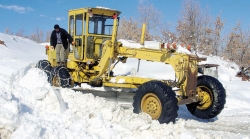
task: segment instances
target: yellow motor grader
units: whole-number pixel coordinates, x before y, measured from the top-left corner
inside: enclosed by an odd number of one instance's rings
[[[117,34],[120,11],[106,8],[86,8],[69,10],[68,15],[68,31],[75,43],[74,45],[69,45],[68,52],[66,56],[68,63],[64,66],[57,66],[55,50],[49,46],[46,47],[46,53],[48,56],[48,60],[42,60],[38,62],[37,67],[45,71],[48,76],[48,80],[53,86],[64,87],[71,87],[85,83],[95,87],[132,88],[136,90],[133,99],[133,111],[136,113],[145,112],[161,123],[165,123],[174,122],[177,117],[178,105],[186,105],[189,112],[197,117],[203,119],[209,119],[218,115],[224,107],[226,95],[224,87],[216,78],[202,74],[198,76],[199,62],[207,59],[190,54],[177,53],[173,47],[163,48],[161,44],[158,49],[152,49],[143,47],[139,48],[132,48],[117,41]],[[176,80],[164,80],[123,75],[115,76],[112,71],[118,62],[126,63],[128,58],[136,58],[140,60],[145,60],[155,62],[160,62],[171,65],[174,70]],[[140,44],[143,46],[144,42],[145,24],[143,24]],[[171,88],[178,88],[175,91]]]

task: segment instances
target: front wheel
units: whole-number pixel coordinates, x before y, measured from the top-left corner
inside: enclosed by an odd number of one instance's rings
[[[52,69],[53,69],[49,61],[47,60],[40,60],[36,65],[36,67],[42,70],[46,73],[48,82],[50,82],[51,74]]]
[[[151,116],[152,118],[157,120],[161,123],[167,123],[172,122],[174,123],[177,116],[178,116],[177,112],[179,108],[177,104],[178,102],[177,97],[176,99],[175,94],[171,87],[170,87],[164,83],[159,81],[150,81],[141,85],[136,92],[134,98],[133,106],[134,108],[133,112],[136,113],[145,112]]]
[[[54,86],[66,88],[72,87],[73,85],[72,80],[67,68],[63,66],[58,66],[54,68],[53,68],[51,76],[51,84]]]
[[[216,78],[209,76],[204,75],[198,77],[197,86],[197,91],[199,98],[200,101],[198,102],[193,103],[189,104],[186,105],[188,110],[190,111],[190,113],[199,118],[204,119],[208,119],[213,118],[219,114],[223,109],[226,102],[226,94],[225,90],[223,86]]]

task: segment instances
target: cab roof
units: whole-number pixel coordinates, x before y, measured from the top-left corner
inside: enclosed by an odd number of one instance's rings
[[[86,7],[84,8],[72,9],[68,11],[70,12],[74,12],[78,11],[87,12],[92,11],[93,15],[94,14],[109,16],[113,16],[114,14],[115,13],[118,17],[121,13],[121,12],[117,10],[104,7],[94,7],[96,8],[90,7]]]

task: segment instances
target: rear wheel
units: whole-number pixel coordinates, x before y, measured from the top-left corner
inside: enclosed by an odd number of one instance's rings
[[[52,69],[53,69],[51,65],[48,60],[40,60],[36,65],[36,67],[42,70],[46,73],[48,78],[47,77],[48,82],[50,82],[51,74]]]
[[[53,86],[62,87],[64,88],[71,87],[73,86],[71,77],[69,73],[67,68],[63,66],[58,66],[54,68],[53,68],[51,76],[51,83]]]
[[[188,104],[186,105],[188,110],[190,111],[190,113],[199,118],[204,119],[209,119],[214,117],[218,115],[223,109],[226,102],[226,94],[225,90],[223,86],[216,78],[209,76],[204,75],[198,77],[197,86],[197,92],[199,96],[199,102]]]
[[[171,87],[167,86],[165,83],[158,81],[150,81],[141,85],[136,92],[136,93],[133,99],[134,99],[133,105],[134,109],[133,112],[136,113],[145,112],[151,116],[152,118],[157,120],[161,123],[167,123],[172,122],[174,123],[177,116],[178,116],[177,112],[179,108],[177,104],[178,102],[174,92]]]

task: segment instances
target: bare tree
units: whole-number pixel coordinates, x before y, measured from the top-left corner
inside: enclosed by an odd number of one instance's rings
[[[202,14],[203,18],[200,22],[202,23],[200,27],[198,28],[201,29],[197,32],[199,32],[199,36],[197,36],[198,42],[198,52],[202,54],[206,54],[207,55],[212,54],[212,45],[214,40],[213,39],[213,32],[211,18],[205,10],[205,12],[203,16]]]
[[[237,52],[237,57],[236,62],[241,66],[249,66],[250,62],[250,57],[249,53],[250,49],[249,39],[250,37],[249,30],[247,31],[244,30],[240,22],[239,25],[239,32],[238,43],[237,41],[238,45],[237,51],[236,54]]]
[[[45,42],[50,42],[50,39],[52,31],[47,31],[46,33]]]
[[[37,27],[38,28],[34,29],[34,32],[30,35],[30,39],[38,43],[42,43],[43,41],[44,34],[42,30],[41,30]]]
[[[19,29],[15,34],[17,36],[27,38],[29,36],[25,36],[24,33],[25,32],[23,28]]]
[[[129,18],[129,20],[125,19],[127,18],[125,17],[121,19],[120,24],[119,30],[118,32],[118,36],[116,36],[120,39],[124,39],[131,40],[139,42],[141,33],[141,29],[138,26],[138,22],[133,19],[134,18]]]
[[[248,28],[246,35],[245,33],[246,39],[245,47],[243,48],[244,54],[242,57],[242,66],[246,67],[250,67],[250,31]]]
[[[5,34],[13,35],[13,33],[10,28],[6,28],[5,30]]]
[[[140,2],[137,9],[138,9],[139,17],[139,22],[140,24],[144,23],[146,24],[146,28],[150,35],[150,36],[147,37],[147,41],[149,39],[155,39],[155,36],[157,36],[157,33],[160,32],[161,21],[162,17],[162,13],[155,8],[152,3],[150,3],[147,1],[142,1],[144,2]]]
[[[221,32],[224,26],[224,22],[220,20],[222,19],[221,18],[219,14],[216,18],[216,20],[214,24],[215,24],[214,32],[213,35],[214,33],[214,38],[212,48],[212,54],[215,55],[219,55],[219,51],[222,46],[222,42],[221,38],[222,40],[221,36]]]
[[[178,24],[176,28],[178,34],[179,40],[186,44],[188,44],[192,45],[193,50],[197,52],[197,47],[199,42],[199,38],[202,22],[201,11],[199,3],[194,1],[195,0],[185,0],[183,3],[183,11],[181,11],[182,18],[178,21]]]
[[[163,26],[162,24],[161,30],[158,37],[158,35],[155,35],[155,39],[158,41],[163,42],[169,42],[171,43],[179,41],[177,39],[177,38],[176,34],[170,30],[171,25],[170,24],[170,23],[167,24],[166,22]]]
[[[228,36],[228,40],[226,46],[224,56],[225,54],[225,57],[232,61],[236,62],[238,65],[243,66],[249,66],[250,62],[250,55],[249,50],[250,52],[250,34],[248,29],[248,31],[244,31],[242,28],[241,22],[238,22],[236,26],[230,33]]]

